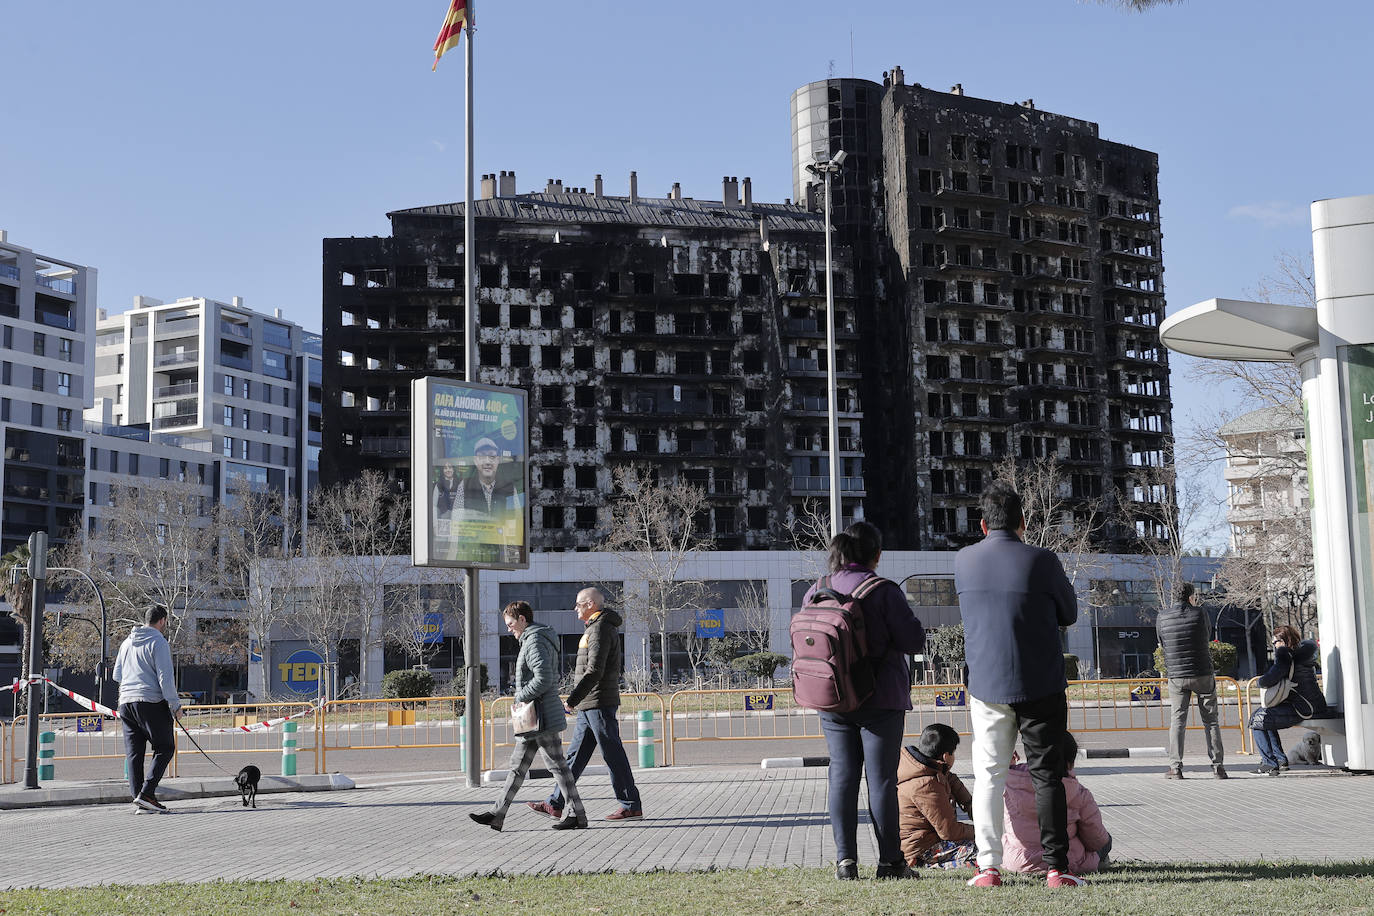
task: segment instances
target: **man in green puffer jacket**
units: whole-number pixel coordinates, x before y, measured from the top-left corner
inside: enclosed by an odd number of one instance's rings
[[[599,589],[587,588],[578,593],[576,611],[585,628],[579,647],[574,672],[573,687],[567,699],[566,711],[577,715],[568,755],[574,780],[579,777],[588,763],[595,748],[599,746],[610,773],[612,787],[620,807],[604,818],[611,822],[643,817],[640,797],[620,735],[617,716],[620,703],[619,687],[622,667],[622,653],[618,629],[624,619],[615,612],[605,608],[605,597]],[[560,786],[545,802],[527,804],[537,813],[556,818],[562,817],[564,796]]]

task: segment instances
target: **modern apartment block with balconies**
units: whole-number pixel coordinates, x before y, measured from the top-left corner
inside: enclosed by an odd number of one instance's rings
[[[269,316],[247,309],[237,297],[230,304],[203,298],[185,298],[169,302],[139,296],[131,310],[111,317],[101,310],[94,333],[97,403],[87,418],[93,424],[125,436],[124,449],[131,457],[140,447],[121,430],[143,430],[158,449],[146,450],[145,461],[189,465],[196,480],[202,483],[208,467],[215,499],[224,499],[240,488],[270,489],[302,501],[310,481],[310,466],[317,453],[310,440],[312,403],[318,436],[318,399],[309,397],[310,362],[318,359],[318,340],[276,312]],[[190,454],[185,460],[162,452],[172,445]],[[117,441],[104,453],[116,462],[120,448]]]
[[[749,179],[724,178],[719,200],[685,198],[677,185],[665,198],[640,197],[632,174],[628,196],[606,196],[599,175],[591,191],[550,181],[542,192],[517,194],[514,174],[484,176],[482,198],[476,201],[479,382],[525,388],[531,407],[531,505],[535,550],[591,548],[604,537],[614,467],[648,463],[666,480],[685,480],[704,490],[709,506],[698,521],[722,548],[765,547],[787,543],[786,525],[808,502],[828,502],[824,238],[819,215],[793,203],[767,204],[752,201]],[[347,480],[367,467],[385,470],[402,486],[409,485],[410,380],[423,374],[463,377],[463,264],[462,205],[443,205],[393,212],[391,238],[327,239],[324,262],[324,480]],[[847,249],[839,249],[836,285],[840,452],[845,515],[861,517],[865,493],[851,268]]]
[[[0,529],[0,547],[6,552],[25,542],[31,533],[44,530],[55,545],[80,520],[85,482],[82,413],[91,400],[94,357],[90,341],[94,338],[96,269],[47,256],[9,242],[5,232],[0,231],[0,430],[4,458],[0,481],[3,492],[3,523]]]

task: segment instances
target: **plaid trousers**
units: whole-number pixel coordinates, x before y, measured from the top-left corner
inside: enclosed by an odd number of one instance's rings
[[[553,772],[560,791],[572,808],[572,816],[585,819],[585,809],[564,755],[560,731],[545,731],[518,737],[509,763],[509,767],[501,798],[494,810],[499,821],[503,821],[505,814],[526,777],[537,751],[542,750]]]

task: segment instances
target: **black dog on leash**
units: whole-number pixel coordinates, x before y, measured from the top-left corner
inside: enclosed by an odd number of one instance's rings
[[[235,782],[241,794],[242,804],[246,807],[250,805],[256,809],[256,796],[261,774],[260,769],[252,765],[247,765],[241,769],[235,778]]]

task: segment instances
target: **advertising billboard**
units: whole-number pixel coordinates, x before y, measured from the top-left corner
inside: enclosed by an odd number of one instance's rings
[[[412,559],[415,566],[509,569],[528,568],[529,513],[528,496],[528,408],[525,391],[425,376],[412,382]]]

